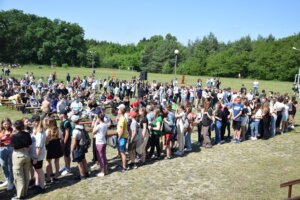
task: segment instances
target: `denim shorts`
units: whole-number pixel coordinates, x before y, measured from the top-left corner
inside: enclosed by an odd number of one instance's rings
[[[126,152],[126,148],[127,140],[128,139],[124,138],[121,137],[118,142],[119,150],[121,153],[125,153]]]

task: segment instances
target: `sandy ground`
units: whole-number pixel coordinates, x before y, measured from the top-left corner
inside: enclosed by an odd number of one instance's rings
[[[281,189],[279,187],[280,183],[300,177],[299,172],[300,161],[298,155],[300,151],[300,135],[297,131],[278,136],[269,140],[247,141],[239,145],[232,143],[216,146],[211,149],[200,149],[195,143],[192,152],[182,157],[178,157],[171,160],[164,160],[154,161],[140,168],[122,173],[117,171],[116,166],[120,161],[115,159],[109,161],[110,173],[107,177],[95,177],[97,171],[93,171],[91,178],[79,182],[73,181],[73,176],[60,177],[60,182],[47,188],[46,193],[39,195],[34,195],[30,192],[32,199],[282,199],[287,196],[287,188]],[[11,196],[4,190],[0,190],[0,199],[7,199]],[[109,147],[108,152],[108,158],[112,158],[117,152]],[[300,194],[300,190],[296,186],[292,194]],[[88,154],[88,161],[91,161],[91,150]],[[193,141],[196,141],[196,134],[193,134]],[[73,163],[72,167],[77,167]]]

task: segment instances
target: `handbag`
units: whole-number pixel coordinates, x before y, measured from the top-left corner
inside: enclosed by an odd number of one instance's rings
[[[115,148],[117,147],[117,137],[118,136],[114,135],[110,137],[109,136],[107,143],[110,147]]]

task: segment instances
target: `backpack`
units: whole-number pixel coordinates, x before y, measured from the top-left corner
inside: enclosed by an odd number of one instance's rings
[[[84,129],[79,129],[77,128],[75,129],[81,132],[81,139],[79,141],[79,147],[81,147],[86,153],[91,144],[91,140],[89,135],[87,131],[83,128]]]
[[[168,133],[173,133],[173,128],[167,123],[163,121],[162,126],[162,132],[163,134]]]
[[[189,123],[187,116],[186,114],[185,117],[181,120],[183,120],[183,133],[185,134],[186,133],[188,129],[190,124]]]

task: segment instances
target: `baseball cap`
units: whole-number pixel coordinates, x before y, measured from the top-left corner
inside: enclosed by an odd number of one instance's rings
[[[77,115],[72,115],[70,119],[72,123],[73,122],[78,122],[79,120],[79,116]]]
[[[121,109],[121,108],[125,109],[126,106],[124,104],[120,104],[117,108],[117,109]]]
[[[134,111],[130,111],[129,116],[133,118],[136,118],[137,117],[137,113]]]
[[[28,121],[32,122],[36,121],[40,121],[41,119],[39,115],[33,115],[31,119]]]

